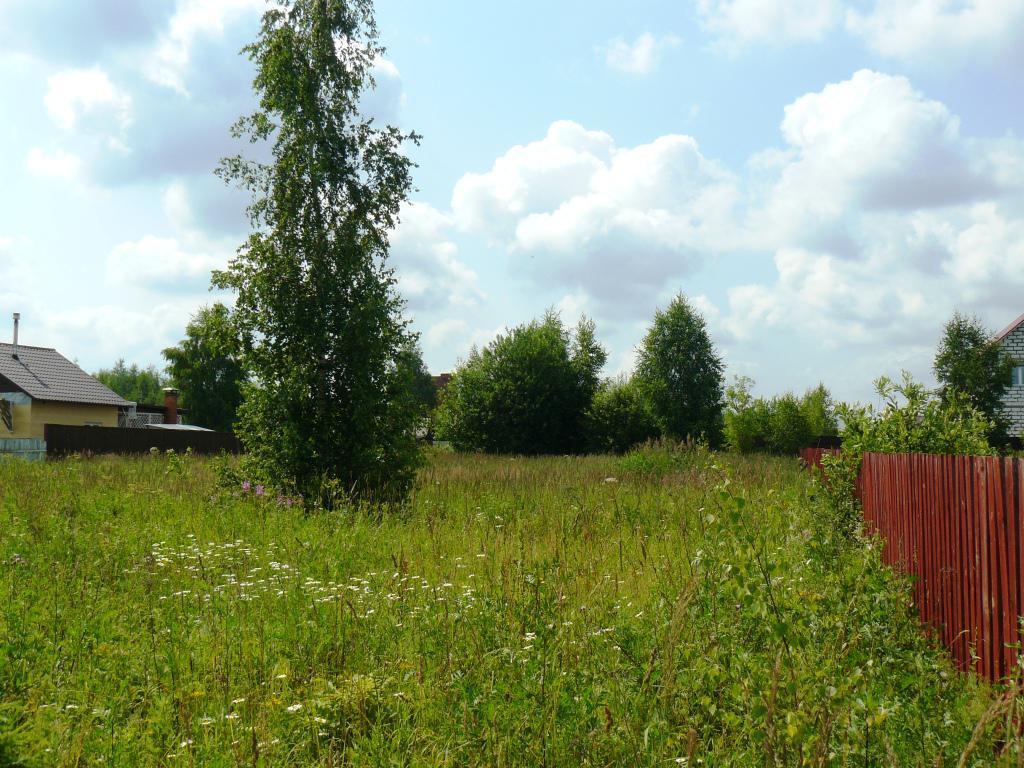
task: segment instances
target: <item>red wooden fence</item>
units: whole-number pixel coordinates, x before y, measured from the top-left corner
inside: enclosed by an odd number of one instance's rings
[[[1016,660],[1024,611],[1024,460],[995,457],[868,453],[864,454],[857,486],[867,530],[879,533],[884,540],[883,558],[886,563],[914,577],[914,601],[923,622],[934,629],[961,668],[971,668],[993,680],[1008,676]],[[807,464],[820,466],[821,450],[809,449],[800,453]]]

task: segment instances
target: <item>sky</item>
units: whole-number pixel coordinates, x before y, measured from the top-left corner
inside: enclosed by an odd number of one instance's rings
[[[703,315],[730,375],[749,375],[764,396],[825,383],[838,399],[869,401],[874,378],[906,370],[927,382],[941,328],[955,310],[974,314],[996,331],[1024,312],[1024,0],[696,0],[692,2],[579,0],[503,3],[456,0],[377,0],[376,16],[386,54],[375,66],[376,87],[362,107],[375,118],[421,134],[413,192],[392,239],[390,259],[430,370],[451,371],[470,349],[555,307],[568,325],[590,316],[610,354],[605,374],[628,373],[653,314],[682,292]],[[231,297],[209,290],[210,269],[224,267],[248,231],[244,196],[212,175],[219,158],[249,149],[229,135],[232,122],[253,108],[251,63],[238,52],[257,32],[265,0],[0,0],[0,339],[13,311],[22,312],[21,343],[55,347],[91,372],[118,360],[162,366],[161,350],[182,338],[187,320],[200,306]]]

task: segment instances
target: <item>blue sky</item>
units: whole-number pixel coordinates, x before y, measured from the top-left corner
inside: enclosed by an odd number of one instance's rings
[[[422,134],[413,199],[393,237],[393,261],[429,366],[448,371],[470,347],[553,306],[570,322],[586,312],[611,352],[606,374],[625,373],[654,310],[682,290],[702,310],[731,374],[750,375],[765,395],[825,382],[839,398],[869,399],[873,378],[905,368],[926,380],[941,325],[955,309],[975,313],[996,329],[1024,312],[1024,25],[1024,0],[697,0],[691,3],[527,2],[508,4],[380,0],[376,13],[387,58],[377,64],[378,90],[366,98],[365,110]],[[237,51],[255,35],[263,0],[0,0],[0,169],[0,318],[21,311],[24,343],[55,346],[91,371],[117,360],[161,364],[160,350],[180,338],[191,312],[218,297],[207,290],[209,270],[223,265],[245,235],[244,199],[211,175],[219,157],[236,150],[227,127],[252,105],[250,65]]]

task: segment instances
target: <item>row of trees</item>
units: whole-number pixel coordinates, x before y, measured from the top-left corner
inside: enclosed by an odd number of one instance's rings
[[[753,397],[752,392],[753,380],[748,377],[737,377],[732,385],[727,388],[724,420],[726,444],[730,449],[741,453],[764,452],[779,454],[793,454],[819,437],[837,435],[839,426],[835,406],[827,389],[821,384],[798,397],[790,393],[770,398]]]
[[[676,439],[701,438],[718,445],[721,438],[723,364],[709,337],[704,320],[680,294],[664,311],[659,310],[641,345],[634,377],[602,381],[600,375],[608,354],[597,340],[594,323],[584,317],[572,331],[566,328],[555,311],[498,337],[482,350],[473,350],[447,386],[436,415],[436,434],[458,449],[525,454],[623,450],[657,435]]]
[[[258,38],[244,50],[255,67],[256,111],[237,120],[232,134],[262,148],[265,161],[236,156],[223,159],[218,174],[249,191],[252,231],[226,269],[214,274],[214,285],[236,294],[234,312],[216,308],[193,321],[185,342],[167,353],[171,378],[182,390],[195,418],[220,427],[226,422],[209,413],[228,414],[247,449],[247,471],[311,502],[346,496],[399,497],[410,487],[420,457],[414,436],[432,396],[387,258],[389,234],[412,187],[409,147],[419,136],[377,123],[359,111],[381,54],[371,0],[280,0],[264,14]],[[623,449],[650,436],[701,437],[719,445],[726,430],[721,361],[698,314],[680,297],[656,317],[642,344],[634,376],[605,382],[598,377],[606,356],[589,321],[569,331],[554,314],[517,328],[470,356],[457,371],[437,412],[437,431],[461,448],[528,453]],[[738,405],[729,419],[730,441],[740,450],[789,448],[799,436],[828,423],[827,392],[797,398],[787,397]],[[954,382],[962,369],[950,365],[949,379]],[[223,333],[207,329],[223,322]]]

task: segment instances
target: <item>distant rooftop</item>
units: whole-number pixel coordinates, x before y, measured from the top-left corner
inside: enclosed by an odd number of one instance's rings
[[[995,340],[1000,343],[1004,338],[1008,336],[1020,326],[1024,323],[1024,314],[1023,314],[996,335]]]
[[[0,379],[5,379],[34,400],[117,406],[126,407],[128,402],[52,348],[33,347],[19,344],[17,348],[17,357],[14,356],[15,348],[12,344],[0,343]]]

